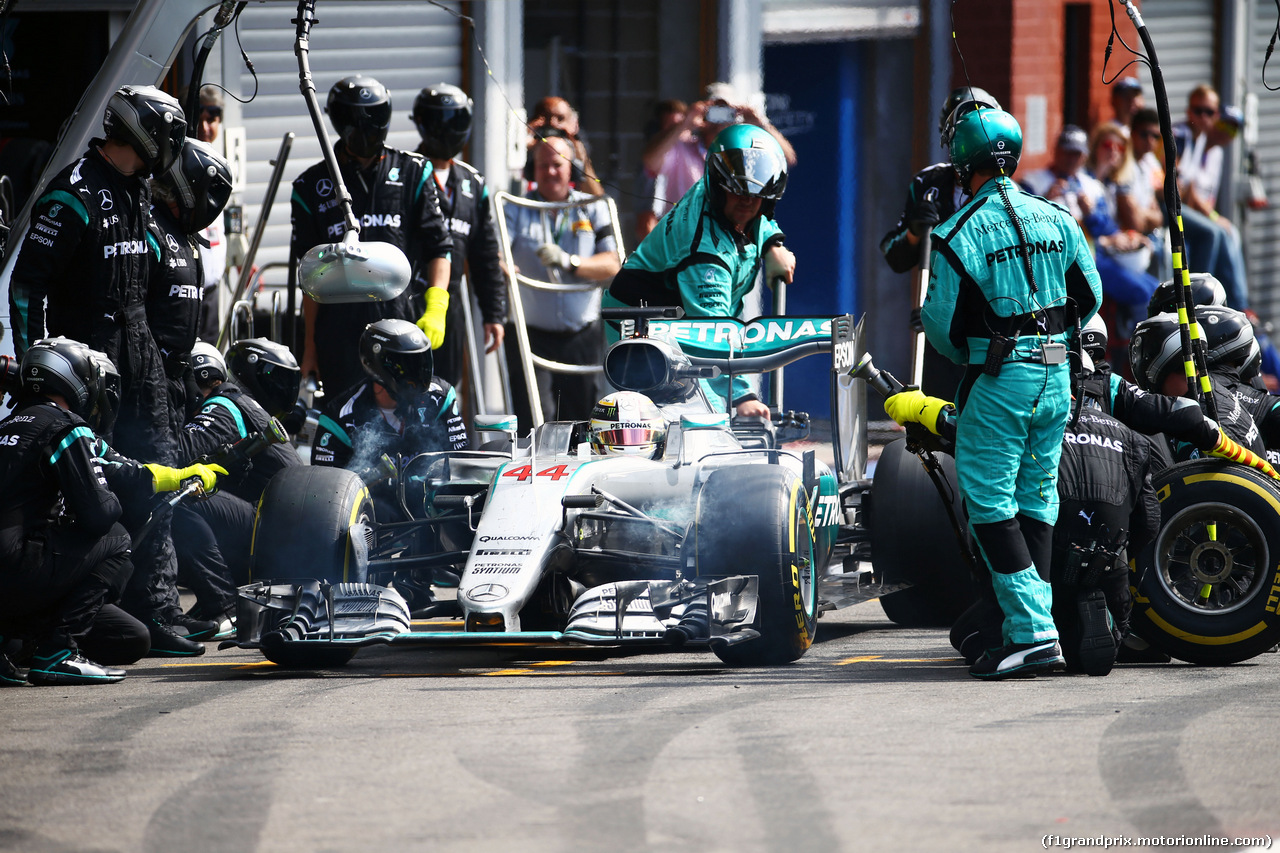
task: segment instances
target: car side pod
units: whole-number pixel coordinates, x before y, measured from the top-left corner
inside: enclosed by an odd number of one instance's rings
[[[399,296],[408,286],[411,274],[410,265],[405,255],[398,247],[386,242],[358,242],[358,232],[350,231],[341,242],[322,244],[307,251],[299,263],[299,283],[305,293],[319,304],[333,304],[391,300]]]

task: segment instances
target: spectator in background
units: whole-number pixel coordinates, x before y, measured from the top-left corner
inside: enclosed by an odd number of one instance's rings
[[[642,163],[638,178],[637,197],[650,200],[648,206],[637,213],[636,230],[637,244],[653,230],[660,216],[654,207],[659,204],[665,205],[666,192],[665,187],[658,187],[658,175],[650,170]],[[682,122],[688,110],[688,106],[685,102],[675,99],[668,99],[655,104],[652,116],[645,126],[645,136],[646,146]]]
[[[574,152],[572,165],[571,182],[577,191],[597,197],[603,196],[604,192],[590,159],[588,149],[582,134],[578,114],[564,98],[549,95],[536,102],[528,126],[533,133],[529,140],[529,152],[525,169],[525,178],[530,181],[536,180],[534,174],[533,150],[539,139],[538,132],[545,128],[553,128],[564,133],[573,144]]]
[[[1110,93],[1110,99],[1115,122],[1121,126],[1127,134],[1134,115],[1145,107],[1143,92],[1141,82],[1135,77],[1123,77],[1113,83]]]
[[[724,128],[737,123],[751,124],[763,128],[780,144],[789,167],[795,165],[796,157],[793,147],[762,113],[738,95],[729,83],[713,83],[706,88],[707,98],[691,105],[680,123],[673,125],[650,142],[644,152],[644,168],[655,177],[654,213],[660,218],[703,176],[708,146]]]
[[[1159,156],[1162,152],[1160,123],[1158,114],[1154,109],[1144,108],[1134,113],[1130,123],[1129,143],[1133,161],[1134,176],[1131,185],[1131,199],[1133,203],[1134,222],[1131,227],[1142,233],[1150,234],[1164,225],[1164,214],[1160,204],[1163,194],[1165,171]]]
[[[570,170],[575,148],[571,139],[552,127],[534,148],[536,187],[528,195],[535,200],[557,202],[582,202],[583,206],[559,211],[546,211],[512,205],[505,208],[507,233],[512,241],[512,256],[519,273],[534,280],[567,284],[608,283],[621,267],[615,237],[606,206],[593,197],[570,187]],[[603,358],[603,332],[600,322],[600,289],[569,293],[554,293],[520,285],[520,298],[532,351],[542,357],[566,363],[599,365]],[[545,421],[587,418],[601,392],[597,375],[554,374],[538,369],[536,379]],[[504,341],[514,404],[523,429],[533,425],[515,329],[508,329]]]

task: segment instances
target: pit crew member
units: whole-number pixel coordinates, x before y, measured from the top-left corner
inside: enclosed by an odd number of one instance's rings
[[[325,404],[311,448],[312,464],[364,470],[374,467],[382,455],[409,455],[432,450],[468,450],[469,442],[453,387],[433,374],[432,350],[426,336],[413,324],[403,320],[387,319],[370,324],[360,338],[360,360],[368,379]]]
[[[385,146],[393,109],[388,89],[371,77],[357,75],[341,79],[330,90],[326,109],[340,138],[334,150],[344,182],[351,196],[354,214],[361,221],[360,240],[389,242],[405,251],[415,276],[408,289],[393,301],[321,306],[304,295],[305,339],[301,367],[304,376],[317,372],[328,394],[336,395],[363,379],[357,362],[359,337],[366,324],[386,317],[418,321],[435,347],[443,342],[447,309],[451,240],[442,217],[426,163],[419,155]],[[338,241],[345,234],[344,214],[326,164],[322,161],[303,172],[293,183],[290,276],[296,275],[296,265],[308,250],[318,245]],[[426,310],[420,307],[425,295]]]
[[[720,132],[709,147],[704,177],[689,190],[628,258],[608,290],[606,306],[681,305],[687,317],[720,317],[741,316],[745,296],[754,287],[761,265],[770,283],[778,276],[791,283],[795,268],[795,256],[782,245],[785,236],[773,219],[775,206],[786,188],[787,168],[781,147],[767,131],[753,125],[738,123]],[[719,397],[731,394],[738,416],[769,417],[769,409],[743,380],[736,380],[731,390],[725,381],[709,383]]]

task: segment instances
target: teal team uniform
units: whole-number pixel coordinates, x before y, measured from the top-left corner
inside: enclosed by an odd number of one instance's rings
[[[1066,342],[1076,321],[1081,325],[1096,313],[1102,291],[1089,245],[1070,214],[1061,207],[1020,190],[1007,176],[988,179],[971,201],[933,231],[930,287],[921,315],[928,341],[942,354],[970,368],[959,392],[956,449],[957,471],[975,537],[992,572],[996,594],[1006,614],[1005,642],[1024,644],[1057,638],[1048,610],[1048,584],[1039,582],[1038,572],[1047,575],[1048,566],[1036,566],[1027,547],[1004,547],[1029,536],[1024,518],[1051,527],[1058,516],[1056,478],[1063,434],[1071,406],[1069,363],[1043,364],[1042,345]],[[995,333],[1015,340],[996,377],[981,372]],[[1020,238],[999,191],[1001,184],[1022,226],[1037,289],[1032,293]],[[1022,608],[1005,606],[1014,600],[1044,599],[1045,607]],[[1066,306],[1073,299],[1078,319],[1071,319]]]

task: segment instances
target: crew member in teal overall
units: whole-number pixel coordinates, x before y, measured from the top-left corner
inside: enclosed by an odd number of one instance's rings
[[[769,133],[754,125],[735,124],[718,133],[708,150],[705,174],[660,221],[626,261],[602,299],[604,307],[681,305],[687,317],[741,317],[745,297],[753,288],[762,263],[768,281],[780,277],[791,283],[796,257],[782,245],[785,236],[773,219],[776,203],[784,192],[788,170],[781,147]],[[738,415],[769,417],[769,410],[743,378],[735,378],[731,396]],[[724,398],[729,390],[725,379],[703,382],[715,395]],[[617,333],[610,327],[611,342]]]
[[[930,286],[921,316],[929,342],[948,358],[969,367],[960,389],[956,444],[957,473],[975,540],[991,574],[994,595],[1004,613],[1003,648],[988,650],[969,671],[983,680],[1033,675],[1065,666],[1052,616],[1049,579],[1052,533],[1058,507],[1056,479],[1062,441],[1071,406],[1070,373],[1065,346],[1076,323],[1084,323],[1096,313],[1102,292],[1089,246],[1068,211],[1021,190],[1011,179],[1022,150],[1022,132],[1014,117],[1002,110],[960,105],[948,121],[947,133],[952,165],[972,200],[934,230]],[[917,421],[936,431],[939,419],[947,417],[944,402],[912,390],[890,397],[885,407],[898,422]]]

